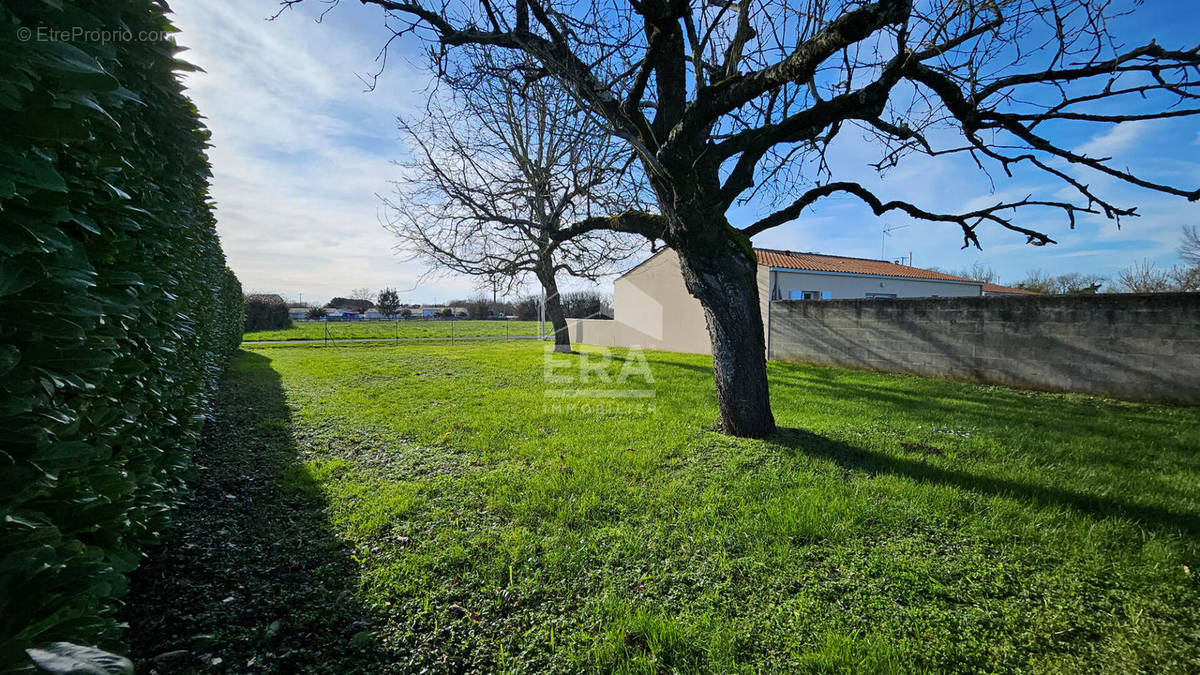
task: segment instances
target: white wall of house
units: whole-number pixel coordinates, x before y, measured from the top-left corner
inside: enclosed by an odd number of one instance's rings
[[[677,254],[669,249],[665,249],[614,282],[614,319],[611,323],[621,334],[613,337],[616,346],[638,346],[644,348],[696,353],[710,353],[710,344],[704,315],[699,301],[689,294],[684,284]]]
[[[785,270],[770,270],[771,287],[776,293],[773,299],[807,299],[798,295],[806,291],[816,292],[820,294],[816,299],[861,299],[874,294],[898,297],[940,297],[977,296],[981,295],[981,283],[940,281],[842,273],[831,273]]]

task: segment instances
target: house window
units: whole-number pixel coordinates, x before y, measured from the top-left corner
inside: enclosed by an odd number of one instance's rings
[[[897,294],[881,293],[873,293],[869,292],[865,294],[867,298],[885,299],[890,298],[895,298]]]
[[[805,291],[789,291],[789,300],[816,300],[831,299],[831,292],[827,291],[803,290]]]

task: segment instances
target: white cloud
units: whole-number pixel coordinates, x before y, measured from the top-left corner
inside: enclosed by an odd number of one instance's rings
[[[1146,136],[1155,131],[1160,122],[1156,120],[1146,120],[1121,123],[1112,126],[1107,130],[1096,135],[1090,140],[1075,148],[1074,152],[1094,158],[1111,157],[1116,157],[1138,146]]]
[[[425,76],[394,54],[375,91],[368,94],[359,75],[374,72],[376,52],[387,36],[353,24],[367,22],[361,9],[348,5],[330,14],[320,26],[303,11],[285,12],[277,21],[264,20],[279,8],[275,0],[183,0],[173,4],[180,43],[190,48],[184,57],[206,71],[187,76],[188,90],[212,132],[213,196],[217,203],[218,228],[230,263],[247,290],[276,292],[317,302],[359,287],[412,287],[424,269],[392,253],[393,237],[380,226],[378,193],[387,192],[398,170],[392,163],[405,155],[395,128],[394,115],[411,110],[426,82]],[[409,294],[411,300],[436,300],[466,293],[469,281],[447,280]]]

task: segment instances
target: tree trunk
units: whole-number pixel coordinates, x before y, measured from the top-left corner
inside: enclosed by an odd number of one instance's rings
[[[704,310],[713,352],[714,374],[722,431],[735,436],[761,438],[773,434],[776,428],[770,404],[766,370],[765,340],[756,279],[757,264],[748,243],[743,249],[736,241],[726,239],[715,246],[680,246],[677,250],[685,283],[690,293],[699,300]]]
[[[553,328],[555,341],[554,351],[561,353],[571,353],[572,349],[567,325],[553,270],[539,269],[537,275],[545,293],[545,313]]]

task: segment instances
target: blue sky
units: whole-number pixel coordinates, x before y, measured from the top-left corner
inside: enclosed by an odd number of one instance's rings
[[[319,303],[357,288],[397,287],[406,302],[436,302],[471,294],[472,280],[445,276],[421,279],[424,269],[393,249],[394,239],[380,224],[383,215],[377,195],[389,193],[406,150],[395,127],[395,115],[420,112],[429,80],[415,42],[394,49],[374,91],[367,92],[363,80],[379,69],[375,58],[386,37],[378,9],[346,1],[317,25],[313,17],[326,6],[314,0],[267,22],[278,7],[274,0],[178,0],[172,4],[186,58],[207,72],[188,76],[189,91],[213,133],[213,195],[218,205],[218,226],[228,258],[247,291],[281,293],[290,298]],[[1017,282],[1031,269],[1111,274],[1143,257],[1163,266],[1174,264],[1181,225],[1200,223],[1200,204],[1153,193],[1095,176],[1086,181],[1120,205],[1137,205],[1142,217],[1123,220],[1121,230],[1103,217],[1081,217],[1073,232],[1061,216],[1033,223],[1033,211],[1016,220],[1049,232],[1060,244],[1039,248],[1025,246],[1023,236],[997,229],[979,230],[984,250],[962,249],[958,226],[912,221],[898,214],[878,218],[853,198],[827,198],[795,222],[755,237],[756,246],[880,258],[881,227],[905,225],[886,238],[885,258],[913,255],[915,266],[960,269],[977,262],[992,266],[1006,282]],[[1010,180],[993,172],[994,185],[967,157],[952,160],[911,158],[881,178],[866,166],[876,150],[857,133],[843,133],[830,158],[837,176],[864,181],[885,198],[902,198],[934,211],[954,211],[1032,195],[1065,197],[1062,186],[1025,172]],[[1114,157],[1115,163],[1181,187],[1200,186],[1200,118],[1081,127],[1066,139],[1074,148]],[[1116,26],[1118,35],[1129,45],[1155,36],[1163,46],[1193,46],[1200,23],[1200,4],[1190,0],[1154,0]],[[730,213],[734,224],[748,224],[767,208],[753,202]]]

